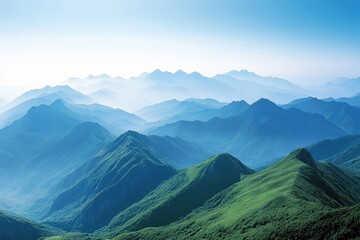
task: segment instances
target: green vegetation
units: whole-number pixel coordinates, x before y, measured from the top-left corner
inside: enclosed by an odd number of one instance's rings
[[[355,219],[359,219],[360,185],[360,179],[353,175],[346,173],[331,165],[325,164],[316,164],[307,150],[302,149],[293,152],[289,156],[265,170],[250,176],[221,192],[205,203],[203,207],[199,208],[179,222],[158,228],[148,228],[135,232],[120,234],[115,239],[244,239],[275,239],[288,238],[292,239],[347,238],[359,236],[359,222]]]
[[[49,236],[59,232],[52,229],[25,219],[19,217],[11,216],[0,211],[0,239],[9,240],[23,240],[21,239],[34,240],[38,239],[41,237]]]
[[[160,183],[174,175],[176,171],[162,160],[157,152],[155,152],[140,140],[142,135],[129,131],[111,143],[94,157],[62,180],[57,187],[56,196],[48,210],[48,217],[44,220],[51,225],[68,230],[74,231],[92,232],[108,224],[114,216],[136,202],[140,200],[148,193],[157,187]]]
[[[122,212],[112,220],[108,227],[102,230],[101,232],[113,231],[110,236],[125,230],[136,230],[152,226],[163,226],[182,218],[195,209],[203,205],[205,201],[209,199],[215,194],[235,183],[240,181],[241,177],[254,173],[254,171],[248,168],[237,159],[228,154],[220,154],[209,159],[200,164],[185,170],[182,170],[173,177],[162,184],[155,190],[149,194],[140,201]]]

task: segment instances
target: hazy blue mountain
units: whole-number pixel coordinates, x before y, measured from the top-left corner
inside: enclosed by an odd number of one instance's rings
[[[197,120],[202,121],[207,121],[215,117],[226,118],[233,117],[239,115],[246,110],[249,106],[245,101],[234,101],[220,108],[214,109],[204,109],[199,111],[191,112],[187,112],[181,113],[172,117],[165,121],[159,122],[158,121],[157,126],[160,126],[166,123],[172,123],[178,121],[184,120],[189,121],[193,121]]]
[[[310,145],[306,148],[309,150],[316,160],[323,160],[333,156],[338,153],[343,151],[347,149],[353,145],[360,142],[360,135],[348,135],[350,136],[346,136],[334,139],[328,139],[317,142]]]
[[[360,143],[356,143],[347,149],[325,160],[328,162],[330,162],[338,166],[351,170],[355,172],[359,172],[360,174]]]
[[[159,70],[156,70],[150,73],[145,73],[137,77],[133,77],[128,80],[129,88],[136,89],[136,96],[140,102],[152,104],[164,101],[170,99],[179,99],[181,100],[191,98],[203,99],[208,98],[217,99],[218,101],[227,102],[237,98],[238,95],[235,89],[215,79],[204,76],[197,72],[190,73],[186,73],[180,70],[174,73],[166,72],[168,71],[163,72]]]
[[[323,86],[322,87],[323,91],[327,92],[329,97],[338,98],[346,97],[350,97],[360,92],[360,77],[356,78],[338,78],[328,82],[328,83]]]
[[[6,103],[6,101],[1,98],[0,99],[0,107],[4,106]]]
[[[356,134],[360,133],[360,108],[352,106],[346,103],[341,102],[329,101],[323,101],[316,98],[304,98],[306,99],[301,99],[291,102],[283,107],[289,108],[292,107],[296,108],[305,112],[316,113],[321,115],[325,117],[328,121],[333,123],[343,130],[349,134]]]
[[[0,130],[0,156],[1,188],[1,198],[11,200],[23,210],[33,200],[42,196],[49,186],[79,166],[91,157],[105,145],[114,138],[107,130],[95,123],[83,122],[78,119],[74,118],[74,114],[59,100],[50,105],[41,105],[30,109],[27,114],[10,125]]]
[[[119,77],[113,78],[105,74],[97,76],[90,76],[84,79],[72,78],[64,83],[87,94],[95,99],[100,103],[113,107],[125,109],[129,111],[133,111],[141,108],[147,105],[151,105],[171,99],[177,99],[182,100],[190,98],[195,98],[199,99],[210,98],[223,102],[230,102],[239,99],[239,98],[248,102],[253,102],[262,97],[270,99],[278,103],[286,103],[297,98],[303,97],[310,94],[308,92],[284,79],[268,77],[262,77],[246,71],[232,71],[212,77],[206,77],[197,72],[187,73],[181,70],[179,70],[173,73],[157,69],[152,72],[146,72],[138,76],[132,77],[126,80]]]
[[[95,100],[98,103],[100,103],[104,105],[109,106],[116,108],[118,108],[117,107],[116,103],[119,102],[127,100],[121,95],[123,94],[119,93],[118,93],[110,89],[113,89],[113,87],[109,87],[109,89],[103,88],[101,88],[95,91],[88,94],[88,96]],[[104,87],[103,84],[102,87]]]
[[[88,94],[95,92],[104,90],[109,91],[107,90],[112,90],[116,92],[122,88],[124,79],[120,77],[112,77],[106,74],[103,74],[99,75],[90,75],[85,78],[82,79],[73,77],[68,79],[63,83]]]
[[[119,135],[123,133],[128,130],[136,130],[142,126],[146,121],[135,115],[120,109],[116,109],[98,104],[92,104],[88,105],[80,104],[69,104],[65,103],[66,107],[73,111],[76,117],[84,121],[89,121],[96,122],[108,129],[112,134]]]
[[[329,98],[323,100],[325,101],[331,101],[344,102],[348,104],[353,106],[360,107],[360,93],[357,93],[356,95],[349,97],[334,98]]]
[[[203,159],[210,157],[212,154],[201,147],[197,144],[192,142],[188,142],[180,138],[176,138],[167,136],[162,137],[154,135],[146,136],[142,135],[138,135],[138,140],[142,142],[163,156],[162,159],[164,159],[166,162],[168,164],[175,168],[186,168],[194,165],[199,163]]]
[[[197,143],[211,152],[227,151],[240,159],[248,165],[254,167],[264,165],[266,160],[270,160],[282,156],[292,149],[306,145],[319,140],[330,138],[335,138],[346,134],[334,124],[327,122],[324,117],[316,114],[306,113],[296,109],[284,109],[265,99],[262,99],[251,105],[246,111],[236,117],[224,118],[215,118],[206,122],[196,121],[180,121],[172,124],[168,124],[151,131],[151,134],[162,135],[177,136],[189,141]]]
[[[7,104],[4,108],[4,110],[7,110],[16,106],[23,102],[27,101],[28,100],[41,97],[52,94],[55,94],[61,97],[59,99],[70,100],[75,103],[89,104],[94,102],[91,98],[75,90],[70,87],[65,85],[66,86],[57,86],[53,87],[47,86],[43,88],[39,89],[31,90],[27,92],[24,93],[11,102]]]
[[[165,162],[158,153],[139,140],[142,136],[137,133],[131,131],[122,135],[97,154],[95,157],[84,164],[62,180],[57,187],[58,191],[50,206],[46,209],[48,213],[45,221],[53,225],[69,230],[79,230],[87,232],[91,232],[108,224],[115,215],[125,209],[132,204],[140,200],[148,193],[157,187],[160,183],[174,175],[176,171]]]
[[[273,87],[280,90],[292,92],[302,92],[305,91],[298,86],[284,79],[273,77],[262,77],[257,75],[253,72],[250,72],[246,70],[241,70],[239,71],[233,70],[228,72],[223,74],[223,75],[230,76],[238,80],[244,80],[253,82],[264,85]]]
[[[24,159],[29,159],[35,156],[45,148],[46,143],[52,139],[60,136],[61,137],[65,136],[71,129],[80,123],[80,121],[74,118],[71,113],[61,102],[57,101],[50,105],[43,105],[31,108],[26,115],[8,126],[0,130],[0,152],[9,158],[9,164],[1,164],[2,167],[6,166],[9,167],[12,165],[23,164],[25,163]],[[1,161],[4,162],[4,157]]]
[[[37,189],[47,189],[49,185],[52,185],[93,157],[98,151],[115,138],[104,128],[97,123],[87,122],[83,122],[71,129],[71,130],[66,136],[52,141],[47,145],[46,149],[36,156],[32,158],[25,168],[27,172],[24,183],[18,190],[24,195],[28,192],[32,193]]]
[[[42,237],[50,236],[55,234],[52,229],[43,226],[37,223],[27,220],[23,218],[12,216],[3,212],[0,212],[0,239],[5,240],[20,240],[24,239],[31,240],[37,240]]]
[[[347,136],[331,140],[324,140],[317,143],[311,145],[307,147],[317,160],[321,160],[332,163],[340,167],[348,169],[356,172],[360,172],[360,135],[350,135],[352,136]]]
[[[266,78],[258,76],[256,74],[248,72],[245,70],[240,72],[236,71],[232,71],[228,73],[216,75],[214,78],[217,80],[226,84],[237,90],[237,94],[243,99],[250,102],[254,102],[260,98],[265,98],[269,99],[278,103],[285,103],[300,97],[304,96],[305,90],[303,90],[299,87],[283,79],[271,78],[270,77]]]
[[[360,178],[352,174],[343,171],[333,165],[316,163],[309,152],[302,148],[291,153],[285,158],[265,170],[251,175],[220,192],[191,214],[177,222],[163,227],[147,228],[139,231],[124,233],[113,239],[247,239],[283,239],[287,238],[294,239],[316,239],[321,238],[350,239],[358,237],[360,210]]]
[[[195,166],[180,171],[170,179],[165,181],[157,188],[142,199],[115,217],[111,222],[108,227],[103,229],[102,232],[115,231],[111,233],[112,236],[117,235],[120,231],[129,230],[133,231],[147,227],[155,227],[167,225],[184,217],[191,212],[202,205],[215,194],[225,189],[231,185],[239,181],[243,177],[254,173],[254,171],[248,168],[237,159],[228,154],[220,154],[209,159]]]
[[[61,94],[55,93],[52,93],[44,95],[34,98],[24,101],[13,107],[2,113],[1,112],[0,128],[4,127],[8,125],[25,115],[30,108],[38,106],[43,104],[48,105],[59,99],[61,99],[70,103],[74,103],[74,100],[71,95]]]
[[[38,106],[43,104],[48,105],[56,101],[61,101],[66,107],[72,111],[73,117],[83,121],[89,121],[96,122],[107,128],[111,132],[116,135],[119,135],[127,130],[131,129],[135,130],[145,123],[144,120],[134,115],[120,109],[116,109],[98,104],[91,104],[87,105],[83,104],[75,104],[72,98],[54,93],[25,101],[1,114],[0,128],[8,125],[25,115],[28,110],[32,107]]]
[[[134,113],[145,119],[152,122],[161,121],[165,121],[179,115],[183,115],[195,113],[203,110],[214,109],[218,109],[226,105],[217,101],[213,99],[187,99],[183,101],[179,101],[175,99],[174,99],[152,105],[147,106]]]

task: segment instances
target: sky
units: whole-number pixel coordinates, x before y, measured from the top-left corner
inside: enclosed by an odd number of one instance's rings
[[[121,76],[126,78],[159,69],[175,72],[178,68],[188,72],[198,71],[207,76],[211,76],[234,69],[246,69],[263,76],[275,76],[285,78],[299,85],[320,84],[338,77],[360,77],[360,1],[352,0],[155,0],[36,0],[0,0],[0,86],[17,86],[38,87],[57,84],[71,77],[85,77],[90,74],[99,74],[106,73],[112,76]]]

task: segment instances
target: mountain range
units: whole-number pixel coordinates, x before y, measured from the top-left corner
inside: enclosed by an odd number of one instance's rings
[[[190,98],[211,98],[216,99],[222,102],[230,102],[240,98],[249,102],[253,102],[262,97],[268,98],[279,103],[285,103],[300,97],[306,97],[306,90],[283,79],[270,77],[262,77],[244,70],[240,71],[232,71],[212,77],[207,77],[197,72],[187,73],[181,70],[179,70],[173,73],[157,69],[149,73],[146,72],[138,76],[125,79],[118,77],[113,78],[105,74],[97,76],[90,75],[89,77],[83,79],[75,78],[70,78],[63,83],[67,85],[87,94],[102,104],[128,110],[134,110],[144,107],[143,103],[151,105],[171,99],[184,100]]]
[[[249,238],[264,239],[289,238],[293,239],[302,238],[353,238],[358,236],[359,221],[355,220],[359,217],[359,177],[344,172],[332,165],[315,163],[310,154],[307,150],[301,149],[293,152],[279,162],[264,171],[251,175],[214,196],[201,207],[176,223],[155,228],[148,228],[138,231],[119,235],[113,239],[225,239],[244,239]]]
[[[196,166],[180,171],[164,182],[138,202],[133,204],[113,218],[109,225],[99,230],[93,234],[94,239],[226,239],[245,239],[249,238],[264,239],[289,238],[293,239],[304,238],[327,238],[345,239],[358,237],[360,199],[359,190],[360,177],[340,169],[331,164],[320,163],[315,161],[310,153],[304,149],[298,149],[270,167],[257,173],[248,168],[235,158],[228,154],[222,154],[213,157]],[[76,239],[89,239],[88,235],[77,234]],[[61,239],[67,239],[74,235],[65,235]]]
[[[360,136],[359,79],[336,79],[321,88],[305,89],[281,78],[260,76],[245,70],[228,72],[211,77],[204,76],[197,72],[187,73],[180,70],[173,73],[157,70],[131,78],[111,77],[105,74],[97,76],[91,75],[84,79],[69,78],[64,86],[45,87],[26,92],[0,108],[0,239],[51,239],[301,239],[355,239],[359,237],[360,199]]]
[[[296,100],[284,106],[287,108],[296,108],[305,112],[316,113],[325,117],[325,119],[334,124],[340,128],[348,134],[360,134],[360,108],[353,106],[343,102],[331,101],[323,101],[316,98],[308,97],[310,98],[300,99]]]
[[[245,163],[252,167],[258,167],[265,164],[269,160],[275,159],[282,156],[293,149],[324,139],[330,138],[334,138],[345,135],[345,132],[319,115],[308,113],[295,109],[283,109],[270,101],[265,99],[261,99],[248,107],[245,111],[240,111],[237,116],[226,118],[214,118],[206,122],[198,121],[180,121],[160,127],[149,132],[152,134],[173,136],[180,137],[188,141],[196,143],[211,152],[218,152],[222,150],[230,153],[242,160]]]
[[[30,109],[27,114],[10,125],[0,130],[0,154],[1,188],[1,198],[9,200],[19,207],[24,208],[35,198],[41,196],[46,188],[60,179],[86,161],[91,157],[105,145],[115,137],[98,124],[94,123],[81,121],[73,117],[73,113],[59,100],[50,105],[41,105]]]

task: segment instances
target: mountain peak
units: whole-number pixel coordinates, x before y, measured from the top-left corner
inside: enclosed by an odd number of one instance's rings
[[[178,70],[173,74],[181,76],[186,75],[187,75],[186,72],[185,72],[180,69]]]
[[[56,100],[50,105],[55,107],[60,106],[65,106],[64,101],[65,100],[59,99]]]
[[[252,104],[251,106],[252,108],[256,107],[257,108],[275,108],[273,107],[277,108],[278,106],[276,104],[269,100],[264,98],[262,98]]]
[[[313,167],[316,167],[316,165],[315,161],[312,156],[310,152],[304,148],[300,148],[300,149],[295,150],[289,154],[289,157],[297,159]]]
[[[222,153],[214,156],[202,163],[198,165],[201,166],[209,166],[207,167],[211,170],[224,171],[230,171],[230,169],[236,170],[236,171],[240,173],[240,175],[248,175],[254,173],[254,171],[245,165],[239,160],[233,156],[227,153]]]

